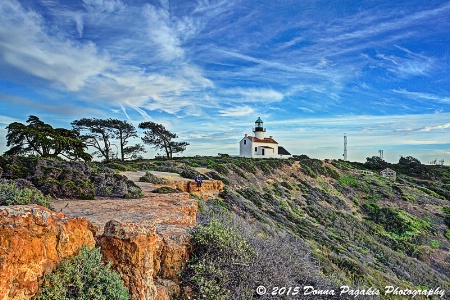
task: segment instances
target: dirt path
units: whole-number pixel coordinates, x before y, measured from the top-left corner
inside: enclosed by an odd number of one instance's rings
[[[94,224],[97,230],[97,234],[102,234],[104,225],[110,220],[116,220],[122,222],[129,222],[137,224],[151,224],[156,226],[158,231],[166,231],[169,227],[173,230],[179,231],[196,224],[197,200],[191,199],[188,193],[157,194],[150,192],[157,187],[153,184],[142,182],[138,182],[138,179],[146,173],[142,171],[139,172],[122,172],[121,174],[126,176],[140,186],[144,192],[145,197],[137,199],[128,199],[99,197],[95,200],[54,200],[52,203],[56,211],[61,212],[79,217],[86,217],[87,220]],[[189,179],[181,178],[178,174],[172,173],[165,173],[164,178],[172,180],[179,177],[180,181]],[[161,178],[160,172],[151,172]]]

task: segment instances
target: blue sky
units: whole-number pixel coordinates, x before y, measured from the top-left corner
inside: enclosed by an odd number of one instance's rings
[[[191,144],[183,155],[215,155],[219,153],[238,154],[238,142],[252,127],[259,116],[263,119],[267,132],[292,153],[319,158],[341,158],[343,151],[343,134],[348,134],[348,159],[363,161],[383,148],[386,161],[397,162],[400,156],[412,155],[425,162],[438,158],[450,163],[450,1],[396,1],[308,0],[296,1],[248,0],[200,1],[42,0],[2,0],[0,6],[0,152],[5,151],[5,126],[14,121],[24,122],[31,113],[56,127],[70,127],[70,121],[84,117],[127,119],[135,124],[148,120],[161,123]],[[153,158],[154,152],[150,151],[146,155]]]

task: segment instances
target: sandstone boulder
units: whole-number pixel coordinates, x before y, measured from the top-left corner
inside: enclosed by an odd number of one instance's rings
[[[84,218],[69,217],[61,213],[52,212],[46,208],[35,205],[0,206],[0,299],[5,300],[10,299],[19,300],[31,298],[38,291],[38,280],[46,273],[52,271],[57,264],[63,259],[77,254],[83,245],[87,245],[91,248],[95,246],[95,233],[92,225]]]
[[[103,235],[99,237],[99,243],[101,247],[104,259],[112,263],[112,268],[119,272],[126,285],[129,289],[132,300],[143,300],[168,299],[171,295],[180,295],[180,290],[178,276],[188,257],[188,248],[187,243],[190,235],[185,230],[176,226],[148,225],[138,225],[130,223],[123,223],[113,220],[108,222],[105,226]]]
[[[204,180],[202,185],[200,188],[195,181],[183,180],[179,180],[177,181],[168,181],[166,185],[170,186],[170,187],[179,189],[183,192],[187,192],[198,196],[203,199],[207,199],[214,196],[217,196],[219,192],[223,191],[224,187],[222,181],[216,180]]]

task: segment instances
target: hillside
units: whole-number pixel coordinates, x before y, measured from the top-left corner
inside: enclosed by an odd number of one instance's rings
[[[396,182],[378,175],[378,166],[340,161],[321,161],[302,156],[286,160],[265,160],[203,157],[179,158],[172,161],[150,160],[107,164],[73,165],[75,169],[89,170],[82,172],[67,171],[63,162],[28,162],[16,159],[15,164],[4,164],[2,168],[19,179],[22,175],[45,193],[68,193],[65,187],[75,178],[89,187],[93,194],[102,196],[115,185],[114,179],[124,187],[117,196],[128,198],[126,191],[133,187],[135,195],[139,195],[137,188],[147,189],[145,184],[136,185],[113,172],[152,170],[155,175],[177,173],[182,177],[192,179],[197,172],[203,172],[205,178],[223,181],[224,189],[218,196],[203,197],[194,192],[190,196],[198,202],[197,225],[191,232],[192,257],[181,276],[183,291],[190,291],[200,299],[290,299],[298,287],[295,298],[309,298],[314,294],[335,290],[337,295],[315,295],[321,298],[353,299],[356,293],[380,291],[368,298],[402,299],[406,296],[396,296],[394,291],[385,295],[387,285],[406,291],[429,291],[435,298],[448,299],[450,294],[450,168],[446,166],[425,166],[412,160],[387,167],[397,171]],[[167,186],[169,182],[151,176],[152,186],[164,193],[180,192]],[[43,173],[55,188],[49,189],[40,178]],[[120,203],[134,200],[117,200],[114,209],[120,211]],[[91,200],[81,205],[78,215],[82,216],[83,207],[97,200]],[[349,291],[340,296],[341,286],[348,286]],[[67,202],[55,203],[64,210]],[[255,289],[261,286],[266,288],[265,294]],[[72,200],[68,207],[76,207],[76,201]],[[165,198],[157,196],[162,206]],[[72,195],[84,195],[76,190]],[[427,298],[416,294],[415,299]],[[134,216],[134,211],[127,209],[129,214]],[[97,188],[98,182],[106,188]],[[98,210],[103,209],[99,201]]]
[[[304,157],[290,160],[255,160],[235,158],[221,159],[193,158],[178,161],[180,165],[205,166],[215,169],[217,173],[208,173],[212,178],[224,180],[225,190],[219,199],[205,203],[216,215],[227,215],[226,211],[239,216],[253,224],[263,224],[278,233],[285,232],[301,241],[302,246],[288,249],[292,251],[305,251],[311,254],[310,265],[318,267],[316,280],[323,279],[333,286],[347,285],[359,289],[379,289],[383,294],[387,285],[411,290],[439,288],[446,291],[445,298],[449,295],[450,254],[449,217],[448,182],[449,168],[442,166],[421,166],[429,171],[425,176],[411,176],[411,170],[400,166],[390,166],[398,171],[396,183],[375,173],[371,175],[358,174],[357,170],[367,170],[362,164],[339,161],[325,162]],[[282,286],[288,283],[273,279],[267,284]],[[307,281],[301,281],[301,286],[305,286]],[[430,173],[432,178],[426,179]]]

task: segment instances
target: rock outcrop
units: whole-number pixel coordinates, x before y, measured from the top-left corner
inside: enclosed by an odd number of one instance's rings
[[[160,258],[163,246],[162,239],[156,232],[156,228],[150,225],[146,226],[142,226],[126,223],[121,223],[117,221],[109,221],[105,226],[103,235],[99,238],[99,243],[101,247],[104,259],[112,263],[112,268],[120,273],[125,284],[129,289],[132,300],[153,300],[157,294],[157,290],[154,281],[160,266]]]
[[[28,299],[38,291],[38,280],[46,273],[50,271],[63,259],[77,254],[83,244],[92,248],[96,244],[94,239],[95,233],[93,227],[85,218],[70,217],[61,213],[56,213],[37,205],[19,206],[0,206],[0,299],[4,300],[9,299],[19,300]]]
[[[163,194],[151,193],[149,188],[145,186],[146,195],[142,199],[130,200],[111,198],[92,200],[58,200],[53,202],[54,209],[65,213],[57,213],[36,205],[0,207],[0,300],[16,300],[29,299],[38,291],[38,281],[47,272],[51,271],[61,260],[77,253],[83,244],[93,247],[96,241],[101,248],[104,259],[112,263],[112,268],[119,272],[129,290],[132,300],[167,300],[184,292],[180,289],[178,277],[189,256],[189,228],[196,225],[197,203],[188,193],[194,193],[205,199],[218,194],[223,188],[222,181],[206,180],[201,188],[193,180],[172,181],[174,187],[185,193]]]
[[[195,181],[183,180],[182,181],[178,180],[179,181],[167,181],[166,185],[171,187],[176,188],[184,192],[190,193],[200,197],[200,198],[205,199],[215,196],[224,189],[222,181],[216,180],[204,180],[202,186],[198,186]]]
[[[130,292],[131,300],[146,300],[169,299],[171,296],[180,294],[179,281],[177,277],[188,257],[188,253],[187,244],[189,237],[185,230],[176,230],[176,228],[163,228],[161,236],[157,231],[157,227],[150,225],[139,225],[127,223],[121,223],[117,221],[110,221],[105,226],[103,235],[99,237],[99,244],[101,247],[104,259],[112,263],[112,268],[119,272]]]
[[[113,199],[76,201],[55,201],[53,204],[57,210],[61,209],[65,212],[77,216],[85,216],[98,230],[97,240],[105,259],[112,262],[112,267],[120,273],[130,291],[131,299],[136,300],[168,300],[170,295],[181,294],[178,277],[188,257],[189,251],[188,245],[190,236],[188,229],[196,224],[197,201],[189,197],[188,193],[162,194],[148,193],[144,198],[133,200]]]

